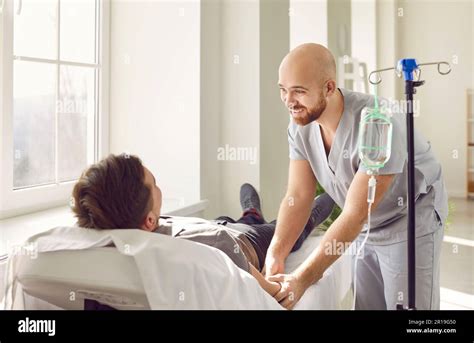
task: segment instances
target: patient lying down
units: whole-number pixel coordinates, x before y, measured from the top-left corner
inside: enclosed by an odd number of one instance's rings
[[[109,155],[108,157],[89,167],[81,176],[73,190],[74,205],[73,210],[77,219],[77,224],[81,227],[99,229],[125,229],[135,228],[168,235],[197,242],[214,247],[224,252],[237,266],[253,275],[264,290],[273,296],[281,289],[279,283],[267,281],[260,272],[264,266],[265,256],[275,230],[276,221],[266,222],[260,208],[260,199],[254,187],[249,184],[242,185],[240,192],[240,201],[243,213],[241,218],[236,221],[229,217],[220,217],[213,221],[209,221],[161,216],[162,194],[152,173],[144,166],[138,157],[127,155]],[[296,242],[292,251],[298,250],[313,228],[325,220],[331,213],[334,203],[330,197],[324,194],[315,198],[309,219],[301,235]]]

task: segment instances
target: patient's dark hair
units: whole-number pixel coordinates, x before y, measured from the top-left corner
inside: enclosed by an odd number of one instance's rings
[[[152,208],[151,190],[144,184],[145,171],[141,161],[138,157],[131,155],[110,155],[99,162],[90,166],[80,177],[73,190],[73,198],[74,202],[72,208],[77,219],[77,223],[80,227],[102,229],[131,228],[139,228],[147,214]]]

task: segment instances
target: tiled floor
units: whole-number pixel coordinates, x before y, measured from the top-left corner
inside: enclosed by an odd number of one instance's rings
[[[462,310],[469,309],[474,309],[474,201],[465,199],[453,198],[450,201],[450,214],[442,248],[441,259],[441,309],[452,310],[458,309]]]

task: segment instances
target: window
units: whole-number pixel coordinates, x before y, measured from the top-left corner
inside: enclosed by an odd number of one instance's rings
[[[97,160],[107,149],[106,100],[107,91],[106,72],[107,51],[104,44],[107,40],[106,21],[107,3],[100,0],[5,0],[2,18],[2,32],[3,36],[2,57],[3,74],[2,81],[2,147],[2,193],[0,217],[68,203],[73,184],[87,165]]]

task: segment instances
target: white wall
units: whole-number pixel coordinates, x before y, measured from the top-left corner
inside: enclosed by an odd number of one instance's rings
[[[418,89],[416,97],[420,102],[420,115],[415,121],[416,126],[432,144],[434,150],[443,167],[445,181],[449,194],[455,196],[464,196],[466,191],[466,133],[466,88],[472,87],[474,74],[473,63],[474,56],[473,51],[474,40],[473,27],[473,1],[432,1],[428,2],[414,1],[400,1],[397,6],[404,9],[403,16],[399,21],[400,47],[400,55],[408,57],[415,57],[419,63],[446,60],[452,64],[452,72],[446,76],[439,75],[436,70],[436,66],[423,68],[422,79],[426,80],[426,84]],[[460,155],[457,159],[453,154],[456,149]],[[456,65],[454,57],[459,61]],[[404,87],[401,82],[398,87]]]
[[[328,32],[327,9],[327,0],[315,0],[311,1],[305,0],[290,0],[290,48],[292,49],[297,46],[304,43],[311,42],[318,43],[327,46],[328,42]]]
[[[260,33],[261,37],[260,52],[260,149],[261,153],[260,160],[260,187],[262,198],[262,209],[268,222],[277,217],[280,204],[286,191],[288,176],[288,168],[289,160],[287,130],[289,119],[288,111],[281,100],[278,85],[278,71],[281,61],[289,51],[290,39],[290,19],[288,15],[289,0],[262,0],[260,7]]]
[[[139,155],[147,166],[155,175],[165,197],[182,198],[188,203],[198,200],[200,196],[200,119],[199,115],[200,101],[200,7],[199,1],[131,1],[111,0],[111,39],[110,54],[111,58],[110,95],[110,148],[112,153],[120,153],[124,151]]]
[[[3,299],[5,294],[5,274],[7,265],[6,261],[1,261],[0,264],[0,303]]]
[[[221,41],[222,52],[221,67],[221,82],[222,92],[220,108],[221,116],[221,126],[220,147],[243,148],[257,149],[257,156],[260,157],[259,140],[259,132],[260,128],[259,117],[259,49],[260,45],[259,32],[259,0],[244,1],[224,0],[221,4],[221,18],[222,22]],[[250,182],[258,189],[260,188],[259,175],[260,164],[258,158],[254,164],[247,160],[239,161],[226,160],[219,161],[221,173],[220,185],[221,195],[221,208],[224,214],[236,217],[242,213],[239,203],[239,193],[240,185],[245,182]]]
[[[328,42],[327,46],[336,59],[345,55],[352,56],[351,41],[351,0],[338,0],[336,1],[330,1],[327,3],[328,31]]]
[[[246,182],[252,183],[260,192],[262,200],[262,207],[267,218],[275,218],[286,187],[288,166],[288,148],[286,130],[288,123],[288,115],[280,100],[277,84],[279,63],[289,50],[289,33],[288,0],[219,1],[203,0],[201,4],[201,141],[201,193],[203,198],[211,200],[205,216],[210,218],[219,215],[240,216],[242,211],[239,201],[240,186]],[[218,159],[218,149],[227,147],[231,149],[250,149],[256,152],[255,160]]]
[[[200,113],[201,119],[200,125],[201,139],[200,149],[201,161],[201,198],[209,200],[209,203],[204,215],[205,218],[215,218],[222,214],[221,209],[221,198],[222,198],[220,186],[221,181],[221,162],[217,160],[217,150],[220,145],[221,133],[221,121],[222,117],[221,108],[221,99],[223,91],[221,84],[221,26],[222,22],[221,13],[221,3],[214,0],[201,0],[201,87],[200,91],[201,103]]]
[[[367,74],[376,69],[376,62],[377,48],[376,35],[377,31],[376,26],[376,4],[375,0],[352,0],[351,5],[351,41],[352,57],[356,58],[367,65]],[[369,91],[372,92],[370,85],[369,86]]]
[[[3,11],[0,15],[0,42],[3,42],[0,45],[0,88],[4,87],[3,86],[3,80],[5,75],[4,66],[4,54],[6,53],[3,46],[4,38],[4,22]],[[4,91],[0,91],[0,132],[2,133],[4,132],[5,118],[3,114],[4,105],[3,96]],[[0,188],[3,185],[5,176],[3,172],[3,168],[0,168]],[[0,139],[0,157],[4,156],[3,155],[4,147],[3,139]],[[2,207],[5,201],[3,191],[0,194],[0,207]],[[0,242],[5,241],[4,235],[1,229],[0,232]],[[0,279],[4,275],[0,272]],[[0,219],[2,216],[0,212]]]
[[[338,0],[336,1],[329,1],[327,5],[328,29],[328,42],[327,47],[331,52],[335,59],[336,63],[336,80],[339,80],[343,71],[339,66],[338,60],[346,56],[352,56],[352,43],[351,38],[352,36],[351,31],[352,27],[351,22],[351,9],[352,5],[350,0]],[[351,80],[347,80],[343,83],[338,81],[338,86],[350,89],[357,89]],[[345,66],[349,70],[349,66]]]
[[[398,52],[397,11],[397,7],[396,0],[386,0],[384,1],[377,1],[376,6],[376,69],[381,69],[395,66],[399,58]],[[400,87],[399,81],[394,72],[385,72],[382,74],[383,82],[377,86],[377,91],[380,96],[393,99],[401,95],[400,91],[397,91]]]

